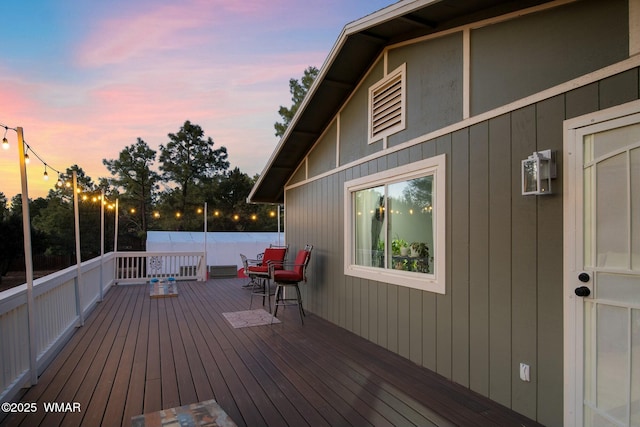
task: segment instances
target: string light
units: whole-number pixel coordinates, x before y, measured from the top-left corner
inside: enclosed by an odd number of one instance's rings
[[[7,132],[9,128],[6,126],[4,126],[5,130],[4,135],[2,142],[2,146],[4,150],[8,150],[9,148],[9,143],[6,137]]]
[[[52,170],[58,174],[58,180],[56,185],[61,188],[62,184],[62,181],[60,177],[61,172],[53,167],[45,161],[43,159],[23,138],[24,150],[24,155],[23,159],[25,164],[29,164],[31,159],[30,153],[34,156],[43,164],[45,168],[43,178],[47,182],[49,179],[48,169]],[[17,128],[12,128],[3,124],[0,124],[0,127],[4,127],[5,130],[2,142],[3,149],[8,150],[10,146],[9,142],[6,137],[8,130],[10,129],[17,132]]]

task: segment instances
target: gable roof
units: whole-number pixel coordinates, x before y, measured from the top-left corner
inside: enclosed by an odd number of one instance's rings
[[[407,0],[400,1],[345,26],[320,70],[318,75],[282,138],[279,142],[248,197],[250,203],[284,203],[284,186],[314,144],[386,46],[455,27],[544,3],[550,0],[518,0],[514,1],[494,0]]]

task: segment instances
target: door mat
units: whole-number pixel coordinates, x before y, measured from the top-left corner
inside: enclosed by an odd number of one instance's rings
[[[131,422],[132,427],[194,427],[198,426],[219,427],[236,427],[238,426],[214,400],[207,401],[184,406],[132,417]]]
[[[252,310],[234,312],[222,313],[233,328],[239,328],[256,326],[267,325],[274,323],[281,323],[279,320],[263,309],[258,309]]]

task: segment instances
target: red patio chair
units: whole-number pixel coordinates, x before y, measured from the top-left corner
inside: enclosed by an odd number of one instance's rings
[[[288,246],[272,246],[266,249],[263,255],[261,262],[253,264],[249,262],[248,269],[248,275],[257,279],[252,288],[250,307],[251,310],[253,297],[259,295],[263,297],[263,307],[266,299],[268,299],[268,305],[269,311],[271,314],[270,294],[270,267],[275,270],[282,269],[285,261],[288,248]]]
[[[271,278],[276,285],[274,309],[274,318],[277,314],[278,306],[297,305],[298,307],[302,324],[304,324],[303,316],[305,316],[299,284],[302,280],[306,282],[306,272],[310,259],[313,245],[306,245],[305,248],[299,251],[293,264],[285,265],[288,268],[278,269],[274,268],[270,269],[270,274]],[[296,291],[296,298],[287,298],[281,294],[286,287],[294,287]]]

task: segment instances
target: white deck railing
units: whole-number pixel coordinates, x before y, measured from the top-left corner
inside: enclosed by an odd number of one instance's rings
[[[173,277],[177,280],[205,280],[206,272],[204,265],[204,252],[181,252],[177,253],[163,252],[118,252],[116,263],[116,276],[115,280],[118,284],[129,283],[146,283],[152,278],[158,278]]]
[[[37,375],[39,375],[66,343],[76,328],[82,326],[83,320],[114,284],[144,283],[155,277],[174,277],[178,280],[205,280],[204,252],[173,253],[147,252],[118,252],[105,255],[82,263],[80,268],[73,266],[33,281],[35,350]],[[28,322],[27,285],[24,284],[0,293],[0,403],[12,399],[22,387],[29,384],[31,376],[29,327]]]

